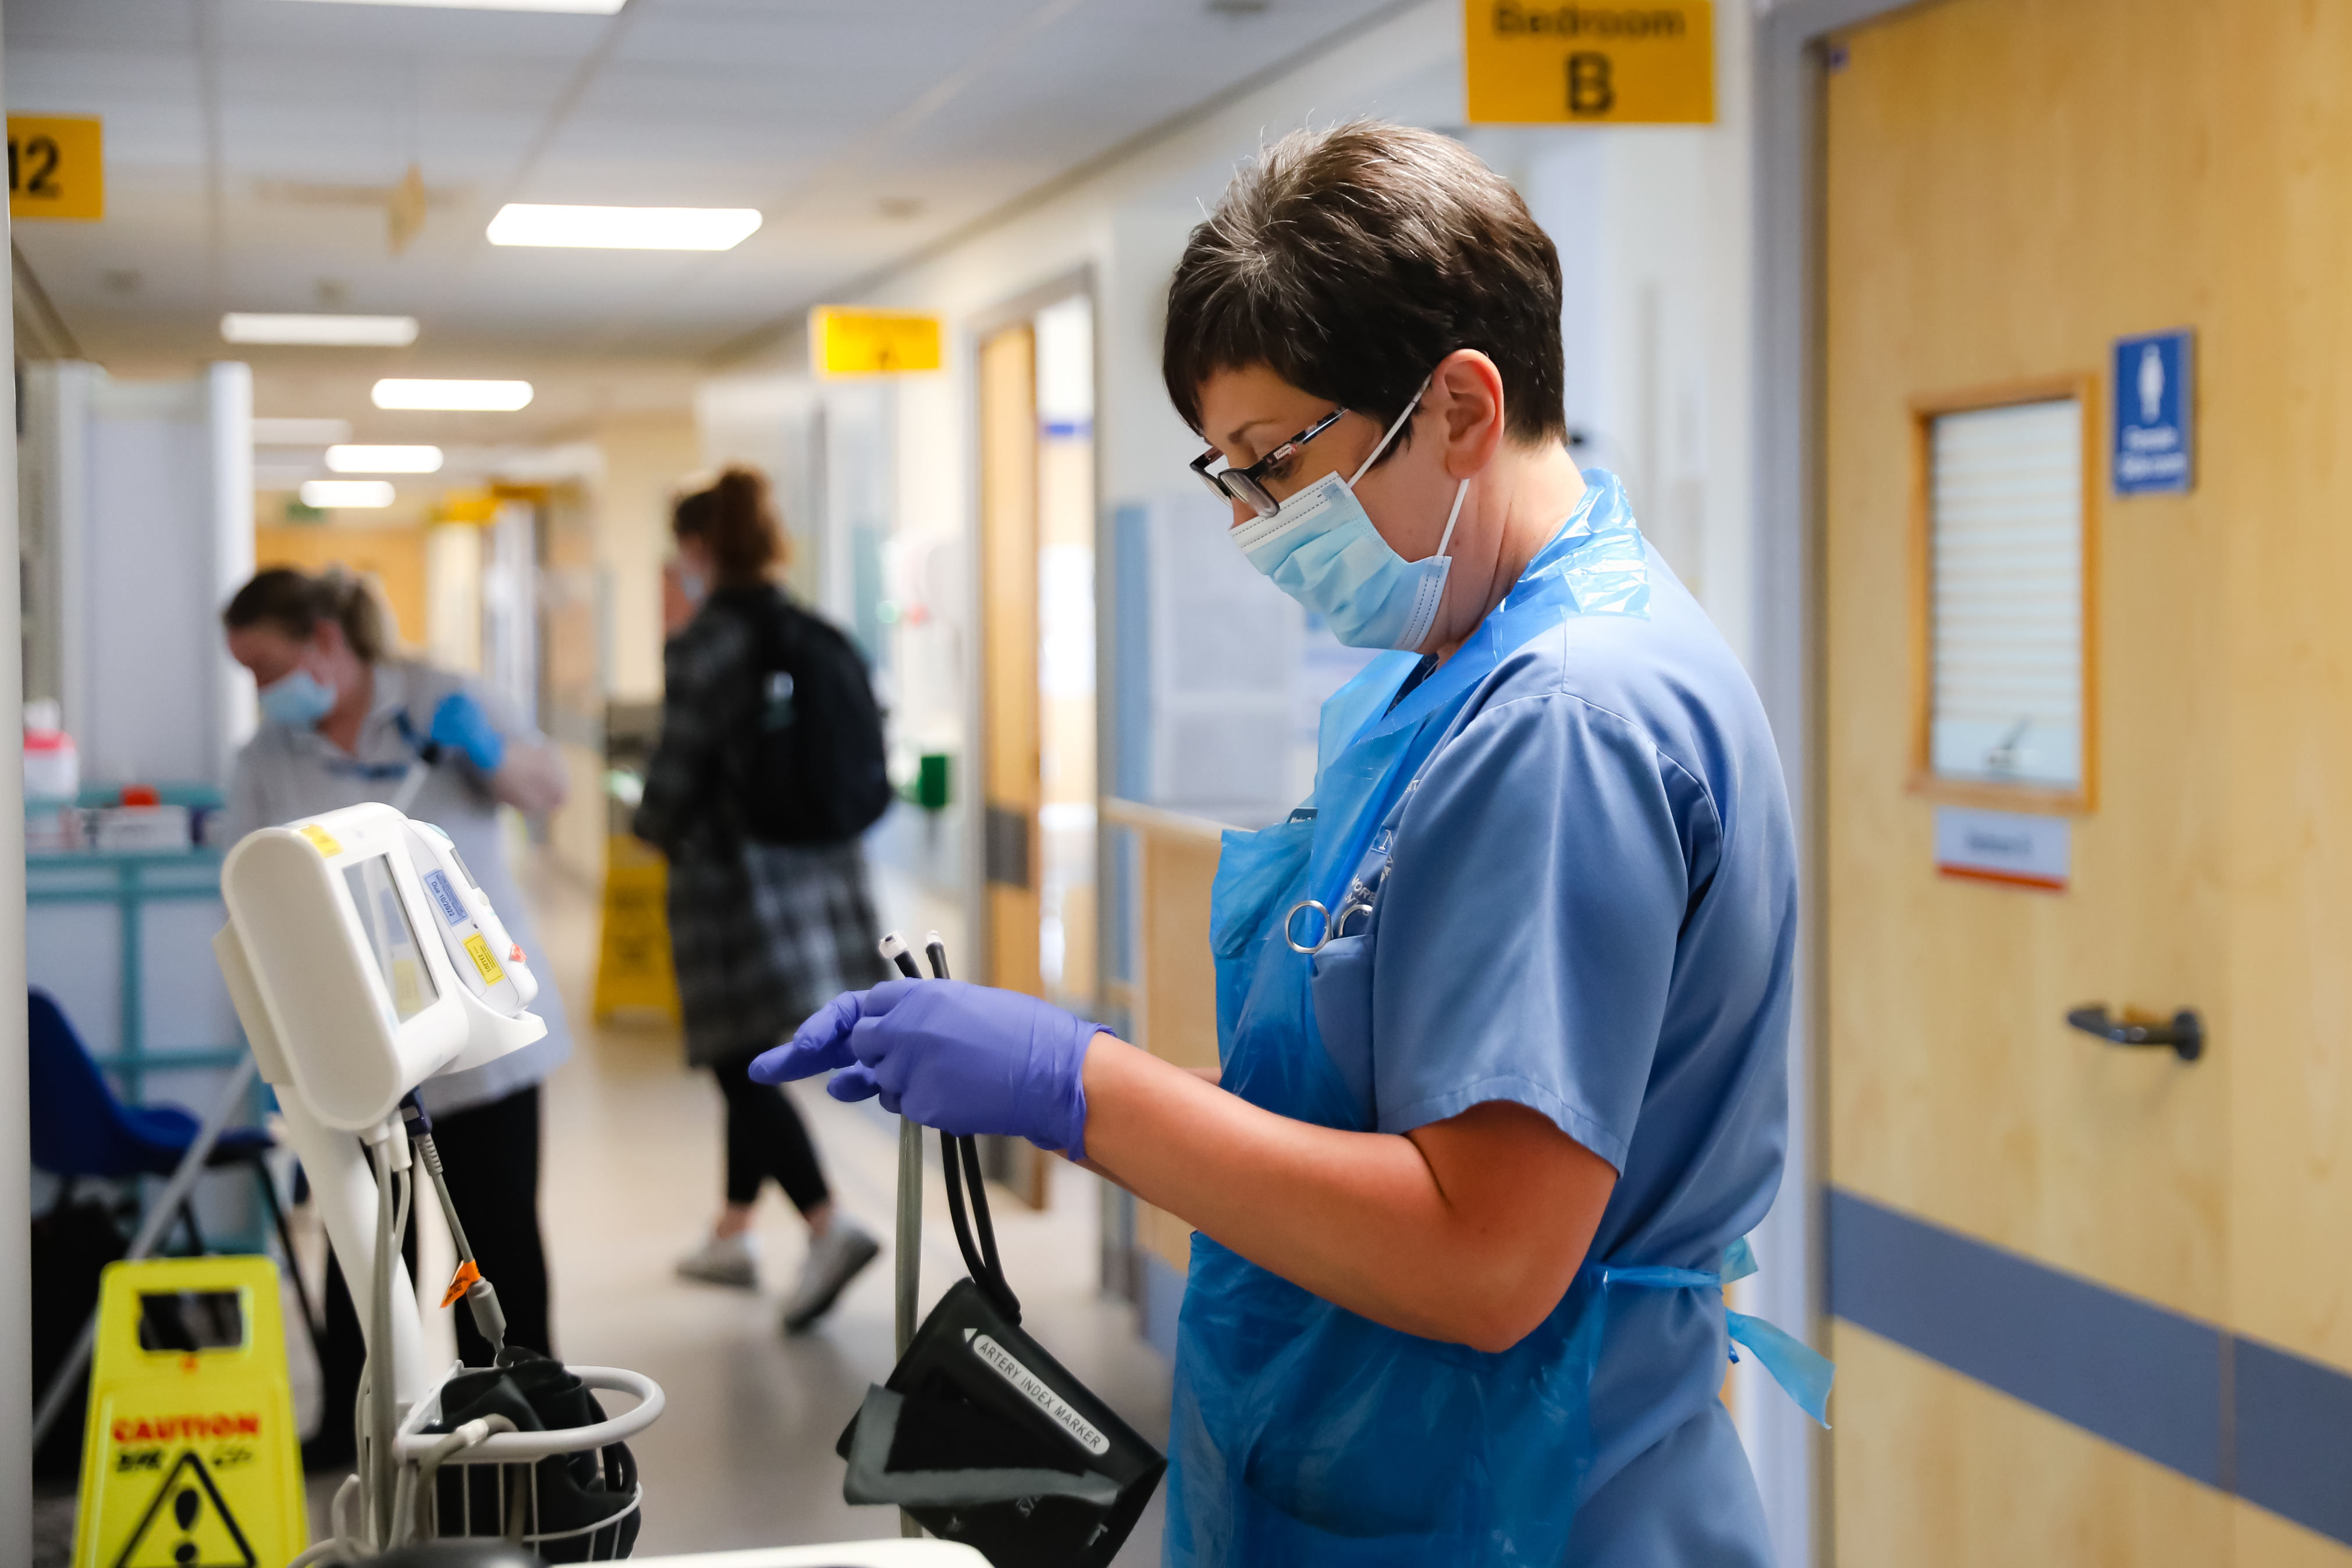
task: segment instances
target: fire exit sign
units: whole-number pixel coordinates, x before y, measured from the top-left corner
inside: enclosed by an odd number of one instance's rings
[[[1464,0],[1467,114],[1471,123],[1711,123],[1715,117],[1712,0],[1666,0],[1654,4],[1549,4],[1537,0]]]

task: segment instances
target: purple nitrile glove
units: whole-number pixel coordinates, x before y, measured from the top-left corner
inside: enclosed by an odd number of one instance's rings
[[[803,1023],[790,1042],[755,1058],[749,1074],[756,1082],[775,1082],[836,1069],[826,1092],[843,1102],[879,1096],[884,1109],[958,1136],[981,1134],[1021,1135],[1040,1147],[1082,1158],[1087,1107],[1081,1081],[1086,1051],[1100,1027],[1027,995],[951,980],[897,981],[840,995]]]

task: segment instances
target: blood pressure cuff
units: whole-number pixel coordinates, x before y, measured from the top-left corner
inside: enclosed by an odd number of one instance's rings
[[[536,1461],[528,1485],[536,1494],[537,1519],[525,1522],[532,1549],[549,1564],[630,1556],[641,1523],[635,1458],[625,1444],[613,1442],[600,1450],[552,1456]],[[600,1424],[608,1418],[595,1395],[560,1362],[520,1346],[502,1351],[499,1366],[457,1374],[442,1388],[441,1418],[425,1429],[445,1434],[475,1418],[503,1415],[521,1432],[555,1431]],[[521,1466],[446,1465],[436,1477],[437,1514],[443,1536],[497,1534],[502,1522],[499,1473],[507,1470],[509,1494],[523,1473]]]
[[[849,1503],[899,1505],[940,1538],[971,1545],[999,1568],[1096,1568],[1111,1563],[1167,1468],[1164,1458],[1063,1367],[968,1279],[954,1285],[921,1325],[885,1386],[872,1387],[836,1449],[849,1463],[843,1493]]]

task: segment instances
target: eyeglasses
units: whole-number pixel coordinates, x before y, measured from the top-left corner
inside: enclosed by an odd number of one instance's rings
[[[1246,468],[1228,468],[1213,474],[1208,467],[1223,455],[1213,446],[1192,462],[1189,467],[1220,497],[1250,505],[1259,517],[1270,517],[1278,511],[1280,503],[1266,491],[1258,476],[1297,453],[1299,448],[1331,426],[1348,411],[1339,408],[1322,420],[1286,441]]]

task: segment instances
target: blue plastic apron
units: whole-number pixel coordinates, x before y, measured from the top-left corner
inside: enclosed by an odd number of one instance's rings
[[[1167,1544],[1171,1564],[1559,1563],[1591,1459],[1589,1393],[1612,1289],[1719,1287],[1726,1275],[1689,1270],[1588,1265],[1545,1322],[1507,1352],[1490,1354],[1394,1331],[1330,1303],[1196,1234],[1179,1330]],[[1223,1087],[1274,1113],[1322,1125],[1370,1132],[1322,1042],[1318,1003],[1349,1034],[1369,1005],[1370,939],[1340,914],[1376,894],[1406,793],[1466,698],[1507,655],[1570,613],[1645,612],[1641,545],[1614,480],[1596,471],[1587,500],[1463,648],[1390,711],[1382,711],[1415,661],[1404,653],[1379,658],[1325,706],[1323,757],[1311,809],[1260,832],[1226,832],[1212,901]],[[1739,1324],[1776,1375],[1813,1353],[1767,1325]]]

